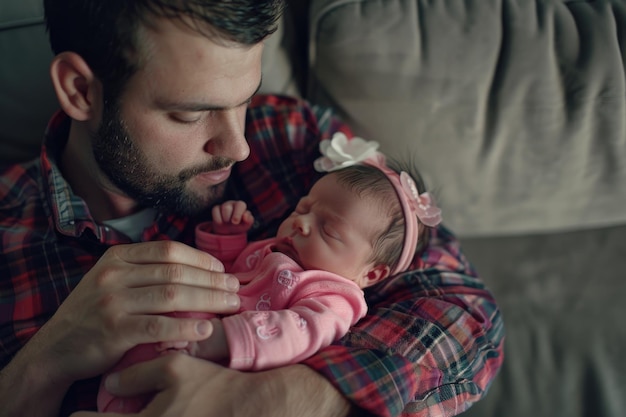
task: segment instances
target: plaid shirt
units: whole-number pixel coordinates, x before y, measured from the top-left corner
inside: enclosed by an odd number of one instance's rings
[[[463,255],[454,236],[443,227],[438,227],[421,257],[415,260],[413,270],[365,290],[370,312],[344,338],[305,361],[307,365],[320,372],[357,406],[375,415],[386,416],[448,416],[458,414],[483,396],[499,369],[503,358],[503,327],[501,317],[494,300]],[[93,220],[83,200],[72,193],[56,164],[68,134],[69,120],[59,113],[50,123],[40,160],[4,168],[0,177],[0,231],[2,250],[0,257],[0,366],[4,367],[12,357],[49,318],[106,249],[112,245],[130,242],[126,236]],[[318,175],[312,169],[320,141],[340,129],[349,135],[350,131],[327,111],[287,97],[256,96],[248,111],[246,132],[252,155],[233,169],[225,199],[244,199],[257,219],[250,234],[253,239],[274,235],[279,221],[292,210],[301,195],[306,193]],[[192,242],[193,220],[161,215],[143,232],[142,241],[169,239]],[[98,378],[76,382],[67,393],[60,416],[79,409],[94,409]]]

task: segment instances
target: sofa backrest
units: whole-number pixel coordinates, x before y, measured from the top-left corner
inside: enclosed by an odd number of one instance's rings
[[[554,231],[607,225],[626,222],[626,57],[626,3],[622,0],[572,1],[554,0],[313,0],[310,14],[309,85],[306,97],[316,102],[335,106],[361,136],[379,141],[388,155],[416,159],[444,210],[444,221],[460,235],[483,235]]]

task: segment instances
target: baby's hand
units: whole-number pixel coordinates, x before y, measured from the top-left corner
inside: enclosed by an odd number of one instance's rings
[[[213,233],[218,234],[226,235],[244,233],[248,231],[254,222],[254,218],[249,210],[246,209],[246,203],[240,200],[235,201],[228,201],[213,207],[212,212],[212,223]]]

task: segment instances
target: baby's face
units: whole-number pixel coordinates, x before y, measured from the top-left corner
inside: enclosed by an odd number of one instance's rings
[[[314,185],[309,194],[301,199],[293,213],[280,225],[277,235],[278,240],[277,249],[281,252],[287,254],[305,269],[316,269],[328,271],[345,277],[362,286],[361,279],[373,265],[369,260],[373,251],[372,243],[380,229],[382,213],[378,211],[378,205],[347,190],[336,182],[336,175],[330,174],[323,177]]]

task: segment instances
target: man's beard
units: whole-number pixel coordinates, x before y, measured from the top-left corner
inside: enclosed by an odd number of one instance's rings
[[[234,161],[228,158],[214,157],[204,165],[185,169],[174,175],[160,173],[157,168],[149,163],[144,153],[136,146],[120,116],[120,110],[118,105],[108,101],[105,106],[101,123],[97,131],[92,134],[92,146],[95,159],[102,171],[117,188],[144,207],[153,207],[164,212],[188,216],[196,215],[219,201],[224,191],[224,183],[208,187],[203,195],[194,193],[186,188],[187,181],[201,173],[223,169],[232,165]]]

